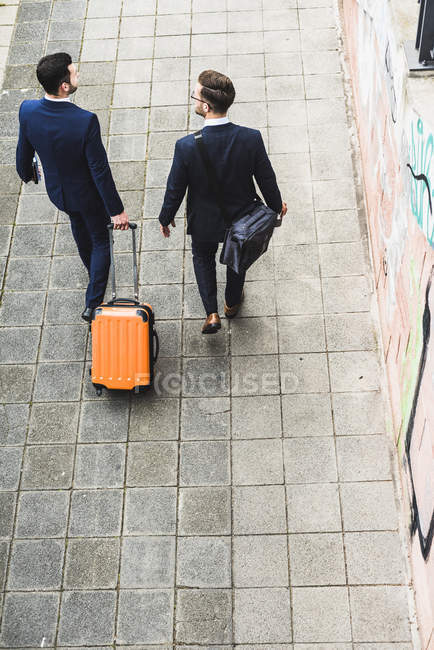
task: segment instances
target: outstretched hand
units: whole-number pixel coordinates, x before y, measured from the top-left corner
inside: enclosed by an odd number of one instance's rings
[[[160,225],[160,231],[163,235],[166,238],[170,236],[170,230],[169,226],[166,226]],[[170,224],[174,229],[176,227],[175,220],[173,219]]]

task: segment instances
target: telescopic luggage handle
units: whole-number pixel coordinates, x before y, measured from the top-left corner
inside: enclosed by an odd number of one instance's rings
[[[135,302],[139,302],[138,295],[138,281],[137,258],[136,236],[135,232],[137,228],[137,224],[134,222],[129,222],[129,227],[132,233],[133,268],[134,284],[134,294]],[[112,298],[111,302],[115,302],[116,298],[115,266],[114,260],[113,239],[114,223],[108,223],[107,227],[109,231],[110,253],[112,286]]]

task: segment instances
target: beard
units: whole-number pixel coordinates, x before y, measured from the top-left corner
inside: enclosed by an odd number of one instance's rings
[[[201,108],[196,108],[195,111],[196,114],[202,117],[205,117],[206,115],[205,111]]]
[[[70,83],[69,86],[68,96],[76,92],[78,87],[79,86],[75,86]]]

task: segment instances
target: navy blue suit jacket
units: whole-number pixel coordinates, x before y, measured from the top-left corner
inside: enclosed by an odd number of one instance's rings
[[[25,183],[32,179],[32,161],[35,150],[40,158],[44,172],[46,189],[50,200],[61,210],[67,212],[78,212],[90,216],[106,212],[110,217],[123,212],[123,205],[114,183],[101,137],[98,119],[95,114],[80,108],[71,102],[57,102],[44,99],[38,100],[26,100],[21,104],[19,114],[20,128],[16,156],[16,166],[18,174]]]
[[[253,177],[256,181],[267,205],[276,212],[281,212],[282,202],[275,175],[266,151],[260,131],[229,123],[221,125],[208,126],[203,129],[203,140],[222,188],[222,196],[229,216],[233,219],[240,215],[255,199],[256,193]],[[178,209],[188,187],[187,204],[187,231],[196,241],[223,241],[225,229],[224,221],[208,182],[208,178],[193,134],[181,138],[176,143],[173,161],[167,184],[163,205],[159,217],[160,223],[165,226],[170,224]]]

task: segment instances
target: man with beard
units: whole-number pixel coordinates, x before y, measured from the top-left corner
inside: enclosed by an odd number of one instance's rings
[[[227,112],[235,99],[235,90],[231,80],[225,75],[213,70],[206,70],[201,73],[191,97],[195,104],[195,112],[204,118],[203,133],[203,143],[218,180],[220,188],[220,200],[225,207],[227,215],[232,221],[242,214],[257,198],[254,183],[255,179],[267,205],[276,212],[286,215],[287,207],[282,201],[275,175],[268,157],[260,131],[236,125],[228,121]],[[206,319],[202,328],[202,334],[213,334],[221,328],[217,299],[216,263],[215,258],[219,242],[223,242],[226,225],[216,194],[210,186],[203,161],[193,133],[177,141],[162,208],[159,217],[161,231],[164,237],[170,237],[170,225],[175,226],[174,218],[188,187],[187,206],[187,233],[192,236],[193,265],[198,286],[206,314]],[[234,318],[238,312],[243,296],[245,273],[238,274],[227,266],[224,311],[226,318]]]
[[[110,265],[108,224],[112,218],[115,228],[124,230],[128,228],[128,218],[114,183],[101,137],[99,122],[96,115],[80,108],[70,101],[70,97],[77,89],[79,75],[68,53],[56,53],[42,57],[37,66],[36,75],[46,94],[41,100],[26,100],[21,104],[19,112],[20,129],[16,155],[16,169],[24,183],[34,178],[33,159],[35,150],[41,160],[48,196],[57,208],[67,213],[70,219],[72,232],[81,258],[89,274],[89,282],[86,293],[86,300],[82,318],[89,322],[94,308],[102,302],[106,287]]]

